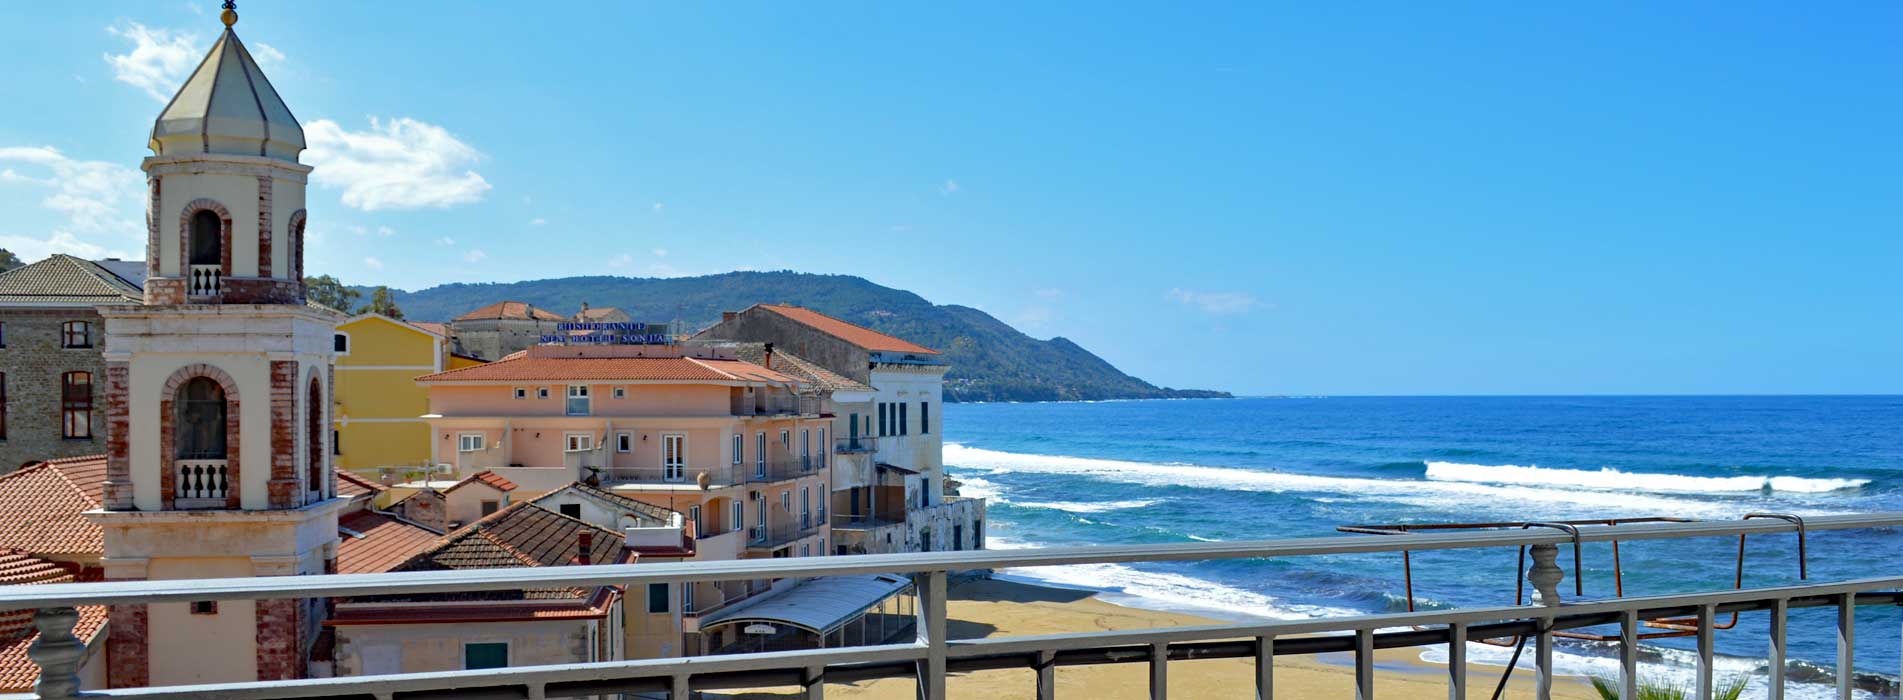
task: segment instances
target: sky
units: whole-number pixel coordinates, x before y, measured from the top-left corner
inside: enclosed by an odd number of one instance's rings
[[[684,276],[748,269],[853,274],[942,303],[978,307],[1036,337],[1064,336],[1157,385],[1292,395],[1429,394],[1903,393],[1903,50],[1903,3],[1186,3],[637,3],[249,2],[236,29],[306,130],[312,176],[307,269],[350,282],[404,287],[586,275]],[[21,255],[143,256],[143,145],[154,117],[217,36],[216,2],[0,3],[0,96],[0,245]]]

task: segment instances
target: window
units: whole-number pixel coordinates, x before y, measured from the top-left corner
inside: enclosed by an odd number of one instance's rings
[[[194,601],[190,603],[190,614],[195,615],[216,615],[218,610],[217,601]]]
[[[801,557],[811,557],[811,543],[803,543],[801,546]]]
[[[494,500],[484,500],[480,502],[480,515],[487,516],[496,512],[499,508],[499,502]]]
[[[334,456],[342,456],[340,434],[338,430],[333,429],[331,432],[331,454]]]
[[[930,425],[930,404],[926,401],[920,401],[920,417],[919,421],[921,434],[929,434],[931,430]]]
[[[756,435],[756,477],[764,478],[766,471],[767,438],[765,432],[758,432]]]
[[[655,614],[670,613],[669,601],[669,584],[663,583],[651,583],[648,587],[647,612]]]
[[[929,496],[931,488],[931,480],[928,478],[921,478],[920,482],[920,486],[918,507],[921,509],[928,507],[929,503]]]
[[[5,374],[0,372],[0,440],[6,440],[6,420],[7,412],[6,389]]]
[[[701,505],[694,505],[689,507],[688,520],[693,523],[695,532],[698,534],[704,534],[701,517]]]
[[[800,453],[803,470],[808,470],[812,468],[811,460],[810,437],[811,437],[810,430],[803,429],[801,432]]]
[[[613,398],[618,399],[623,399],[626,395],[626,388],[618,386],[613,388]]]
[[[339,332],[333,334],[333,350],[336,355],[348,355],[350,351],[350,337],[345,333]]]
[[[5,326],[4,322],[0,322],[0,348],[5,348]]]
[[[92,348],[91,331],[91,323],[84,321],[70,321],[62,324],[62,348]]]
[[[682,434],[663,434],[661,440],[661,456],[663,481],[680,481],[684,479],[685,461],[685,442],[686,436]]]
[[[779,432],[779,440],[784,450],[791,450],[790,430],[784,430],[784,429]]]
[[[954,551],[961,551],[964,549],[963,542],[963,524],[953,524],[953,529],[952,542]]]
[[[682,611],[686,613],[694,611],[693,598],[694,584],[690,583],[684,583],[681,588],[682,606]]]
[[[625,432],[616,433],[616,451],[620,453],[627,453],[631,452],[632,446],[632,434]]]
[[[484,435],[480,433],[464,433],[458,435],[458,448],[460,452],[472,452],[484,450]]]
[[[548,399],[550,395],[549,389],[546,387],[537,387],[537,399]]]
[[[92,407],[93,393],[91,372],[66,372],[62,376],[62,436],[67,439],[92,439]]]
[[[920,552],[932,552],[932,533],[928,530],[920,531]]]
[[[734,499],[731,506],[732,513],[731,528],[737,529],[743,526],[745,522],[744,500]]]
[[[820,449],[820,456],[819,465],[822,469],[828,466],[828,456],[831,451],[831,444],[828,440],[828,433],[827,429],[822,427],[819,431],[819,436],[818,440]]]
[[[817,511],[819,518],[823,520],[826,516],[826,510],[830,492],[827,490],[825,482],[820,482],[818,492],[821,494],[817,504]]]
[[[736,433],[731,436],[732,457],[731,458],[732,464],[739,465],[743,463],[744,459],[744,439],[741,434]],[[0,388],[0,399],[3,399],[3,388]],[[0,433],[0,437],[3,437],[3,433]]]
[[[486,642],[484,643],[468,643],[464,645],[464,669],[471,670],[503,668],[508,667],[509,646],[508,642]]]
[[[783,511],[789,514],[791,513],[791,489],[780,492],[780,503]]]
[[[589,415],[590,409],[590,396],[589,385],[572,385],[567,387],[567,394],[566,411],[567,415],[582,416]]]
[[[878,430],[876,434],[881,437],[887,436],[887,404],[883,403],[878,403]]]
[[[209,210],[200,210],[195,213],[192,220],[189,265],[222,265],[222,219],[216,212]]]
[[[562,515],[579,520],[582,515],[582,506],[577,503],[559,504],[559,511]]]
[[[902,436],[908,434],[909,430],[907,415],[908,404],[904,403],[899,403],[895,405],[898,410],[897,417],[897,434]]]
[[[196,377],[180,388],[176,400],[176,411],[179,417],[175,426],[175,457],[181,459],[224,459],[226,455],[226,405],[224,391],[216,381],[206,377]]]
[[[514,398],[519,400],[528,398],[528,389],[524,387],[517,387],[513,389]]]
[[[580,433],[567,433],[565,436],[565,449],[569,452],[575,452],[588,451],[593,449],[592,438],[592,434]]]

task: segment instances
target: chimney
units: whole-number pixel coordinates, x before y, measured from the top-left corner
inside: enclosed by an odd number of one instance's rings
[[[774,347],[772,343],[764,343],[764,357],[763,364],[766,369],[773,369],[773,363]]]
[[[578,533],[578,545],[579,551],[576,561],[578,565],[587,566],[592,564],[591,553],[592,549],[593,535],[591,531],[584,530]]]
[[[582,301],[580,305],[580,310],[584,316],[589,309],[589,306],[587,302]]]
[[[722,323],[733,321],[737,316],[739,312],[731,311],[722,311]]]

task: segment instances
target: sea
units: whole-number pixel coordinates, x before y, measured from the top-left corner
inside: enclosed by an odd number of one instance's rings
[[[943,422],[946,469],[965,495],[988,497],[987,548],[1223,541],[1334,535],[1339,525],[1660,517],[1729,521],[1757,511],[1811,515],[1903,510],[1903,397],[1592,397],[1331,397],[947,405]],[[1241,621],[1406,611],[1401,556],[1377,555],[1091,565],[1004,570],[999,576],[1101,591],[1111,602]],[[1628,596],[1729,589],[1740,573],[1737,538],[1628,542],[1619,548],[1624,592]],[[1513,604],[1518,551],[1508,548],[1414,553],[1415,604],[1420,609]],[[1903,570],[1903,531],[1821,531],[1808,536],[1808,566],[1812,581],[1896,575]],[[1791,697],[1830,697],[1837,646],[1834,609],[1792,610],[1789,629]],[[1895,697],[1901,609],[1867,606],[1857,612],[1858,697]],[[1733,627],[1714,632],[1721,675],[1750,674],[1748,697],[1762,697],[1767,614],[1746,612]],[[1750,537],[1741,570],[1747,588],[1799,582],[1795,534]],[[1673,683],[1692,678],[1691,638],[1646,641],[1641,675]],[[1562,640],[1557,655],[1562,673],[1616,676],[1616,644]],[[1587,545],[1583,563],[1586,598],[1612,598],[1615,584],[1610,545]],[[1469,658],[1505,666],[1512,649],[1474,643]],[[1570,547],[1562,547],[1563,598],[1574,593]],[[1445,659],[1444,650],[1430,649],[1423,660]]]

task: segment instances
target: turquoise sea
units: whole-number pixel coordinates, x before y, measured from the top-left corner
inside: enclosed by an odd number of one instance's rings
[[[989,496],[988,544],[991,548],[1228,540],[1327,535],[1346,524],[1663,516],[1732,520],[1754,510],[1811,514],[1903,510],[1903,397],[1368,397],[949,405],[944,420],[947,471],[972,495]],[[1237,618],[1280,618],[1405,610],[1399,555],[1064,567],[1007,571],[1006,575],[1109,591],[1118,602]],[[1735,538],[1630,543],[1621,547],[1626,593],[1636,595],[1728,588],[1737,572]],[[1416,553],[1416,601],[1424,607],[1510,605],[1514,594],[1516,551]],[[1814,532],[1808,546],[1813,581],[1903,573],[1903,531]],[[1793,611],[1791,651],[1806,663],[1792,672],[1808,684],[1792,696],[1824,696],[1835,654],[1833,610]],[[1884,695],[1899,666],[1899,609],[1860,610],[1857,666],[1866,686]],[[1750,588],[1797,582],[1795,535],[1751,539],[1744,574]],[[1715,635],[1726,674],[1761,671],[1765,623],[1761,613]],[[1647,673],[1682,676],[1688,672],[1690,639],[1666,639],[1652,644]],[[1613,671],[1610,645],[1576,642],[1562,647],[1564,666],[1573,671]],[[1586,597],[1611,597],[1613,572],[1608,544],[1585,551]],[[1504,663],[1508,650],[1476,645],[1470,654]]]

